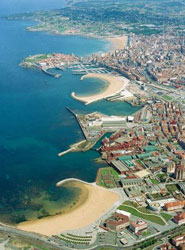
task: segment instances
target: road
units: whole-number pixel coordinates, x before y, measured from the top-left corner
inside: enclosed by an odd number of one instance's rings
[[[43,235],[36,234],[31,232],[27,232],[4,224],[0,224],[0,232],[4,232],[11,236],[16,236],[25,241],[33,244],[45,247],[48,249],[57,250],[61,249],[64,250],[74,249],[74,247],[73,246],[69,247],[64,245],[64,242],[63,242],[58,239],[53,237],[49,238]],[[98,226],[101,220],[105,217],[105,218],[116,210],[119,205],[125,200],[125,194],[122,189],[117,189],[116,191],[120,196],[120,201],[114,204],[115,205],[100,218],[94,223],[91,225],[89,225],[88,230],[95,230],[94,227],[94,226]],[[92,246],[89,245],[89,250]]]
[[[74,246],[70,247],[64,246],[63,243],[53,237],[49,238],[45,236],[29,232],[24,231],[5,225],[0,224],[0,232],[4,232],[6,233],[10,236],[16,236],[23,240],[24,240],[29,243],[33,244],[53,250],[67,250],[74,249]],[[86,246],[86,250],[98,250],[103,247],[106,249],[107,248],[111,248],[116,250],[125,249],[129,250],[140,246],[146,239],[145,239],[138,242],[133,245],[131,245],[121,246],[123,247],[110,245],[90,246]],[[150,237],[159,240],[164,238],[171,234],[180,232],[181,229],[184,228],[184,225],[177,227],[166,232],[160,233],[154,237],[152,236]]]
[[[48,249],[57,250],[61,249],[68,250],[69,248],[62,247],[57,243],[53,241],[49,241],[51,240],[49,238],[42,235],[38,235],[33,233],[23,231],[16,228],[11,227],[0,224],[0,232],[4,232],[11,236],[16,236],[33,244],[37,244],[41,246],[41,245],[47,247]]]

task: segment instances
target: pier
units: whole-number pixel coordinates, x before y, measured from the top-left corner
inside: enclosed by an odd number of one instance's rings
[[[83,140],[72,145],[71,145],[69,149],[64,151],[57,154],[58,157],[60,157],[68,153],[73,152],[84,152],[92,148],[96,143],[96,141],[94,142],[90,141],[83,130],[77,116],[74,111],[73,111],[68,107],[65,108],[69,111],[69,112],[73,114],[77,121],[85,138],[85,140]]]
[[[70,145],[70,149],[64,151],[59,153],[58,156],[59,157],[60,157],[70,152],[84,152],[92,148],[95,144],[95,143],[90,142],[92,141],[83,140],[74,144]]]
[[[74,115],[77,120],[77,116],[75,112],[73,111],[68,107],[66,107],[67,110]]]
[[[75,111],[73,111],[68,107],[66,107],[67,110],[73,114],[76,119],[83,134],[86,140],[88,141],[88,137],[86,135],[83,129],[84,128],[82,128],[77,116],[74,112]]]
[[[47,74],[56,78],[62,77],[61,76],[61,74],[55,74],[48,71],[48,69],[41,68],[42,71]]]
[[[75,178],[69,178],[62,180],[56,183],[56,187],[60,187],[66,183],[69,182],[75,182],[73,181],[78,182],[79,182],[84,184],[96,186],[96,183],[95,182],[91,183],[85,181]]]
[[[109,73],[109,71],[106,71],[108,70],[102,67],[96,67],[93,65],[89,65],[85,66],[84,64],[80,64],[76,67],[77,68],[72,70],[72,74],[79,75],[84,75],[92,73]]]
[[[69,149],[59,153],[58,156],[59,157],[60,157],[72,151],[72,148]]]
[[[58,69],[62,71],[66,70],[65,69],[65,67],[61,66],[57,66],[56,69]]]

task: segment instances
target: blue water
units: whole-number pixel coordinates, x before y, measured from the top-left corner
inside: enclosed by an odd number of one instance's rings
[[[74,117],[66,110],[66,105],[77,111],[88,112],[99,111],[108,114],[130,114],[138,109],[131,106],[125,103],[111,103],[102,101],[86,106],[81,103],[74,100],[70,97],[72,90],[80,94],[96,92],[104,87],[105,83],[90,78],[80,82],[80,76],[72,75],[70,70],[63,72],[61,78],[56,79],[37,71],[29,69],[25,69],[18,66],[25,57],[38,53],[60,52],[65,53],[72,53],[81,56],[100,51],[105,51],[110,47],[109,43],[95,39],[91,39],[78,36],[56,36],[43,33],[34,33],[25,31],[26,26],[31,24],[20,21],[8,21],[4,19],[0,19],[0,109],[0,219],[6,222],[17,222],[21,220],[34,218],[44,214],[47,207],[44,202],[54,202],[59,205],[71,204],[79,194],[79,190],[72,188],[67,188],[55,189],[56,182],[62,179],[70,177],[76,177],[90,182],[95,180],[97,169],[102,166],[98,164],[93,160],[100,156],[95,151],[91,151],[84,153],[72,153],[59,158],[56,155],[61,151],[67,149],[69,145],[83,139],[82,133]],[[1,14],[6,12],[0,5]],[[14,12],[18,9],[9,11]],[[54,212],[49,211],[50,215]],[[24,8],[19,11],[23,12]]]
[[[66,3],[65,5],[66,1],[64,0],[30,0],[32,1],[24,0],[1,0],[0,3],[0,15],[2,16],[12,14],[22,13],[35,11],[42,10],[57,9],[65,7]]]

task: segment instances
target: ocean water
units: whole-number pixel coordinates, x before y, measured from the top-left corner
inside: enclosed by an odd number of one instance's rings
[[[106,114],[120,114],[127,115],[137,111],[138,107],[132,107],[126,103],[113,103],[102,101],[86,106],[70,97],[72,90],[79,94],[86,94],[95,93],[105,87],[105,83],[101,81],[92,79],[87,79],[80,82],[80,76],[72,75],[70,70],[63,72],[61,78],[56,79],[38,71],[19,67],[19,63],[26,57],[33,54],[54,52],[71,53],[82,56],[100,51],[107,51],[111,45],[105,41],[77,36],[58,36],[46,34],[41,32],[35,33],[25,31],[26,26],[32,24],[20,21],[8,21],[4,19],[0,19],[0,111],[0,220],[6,222],[13,223],[57,213],[63,208],[70,206],[77,200],[81,190],[71,187],[56,188],[55,185],[57,181],[70,177],[76,177],[91,182],[95,180],[97,169],[106,165],[95,162],[95,159],[99,157],[98,153],[94,151],[90,151],[83,153],[70,153],[60,158],[56,157],[58,153],[68,148],[70,144],[74,143],[83,139],[82,133],[75,119],[66,109],[67,106],[78,112],[92,112],[97,110]],[[5,2],[1,2],[0,6],[1,14],[7,13]],[[18,12],[24,12],[24,7],[22,2],[22,9],[17,7],[20,11]],[[18,10],[10,10],[10,13],[14,13]],[[41,2],[40,10],[44,1]],[[1,8],[1,4],[3,4],[4,8]],[[32,10],[31,6],[28,10]]]
[[[23,13],[28,12],[43,10],[57,9],[62,8],[66,6],[66,0],[32,0],[30,1],[26,0],[1,0],[0,3],[0,15],[3,16],[11,14]]]

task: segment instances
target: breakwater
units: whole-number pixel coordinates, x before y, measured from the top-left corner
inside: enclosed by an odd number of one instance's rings
[[[94,183],[90,183],[76,178],[69,178],[62,180],[56,183],[56,187],[60,187],[66,183],[69,182],[74,181],[89,185],[95,185],[95,181]]]
[[[42,71],[46,74],[54,77],[57,78],[61,77],[61,74],[56,74],[48,71],[48,69],[41,68]]]
[[[69,111],[69,112],[73,114],[73,115],[76,119],[81,130],[86,140],[88,141],[88,138],[85,133],[82,127],[81,126],[81,125],[78,119],[77,114],[73,113],[75,112],[73,111],[68,107],[65,108]]]
[[[60,157],[72,151],[72,148],[69,149],[59,153],[58,156],[59,157]]]

